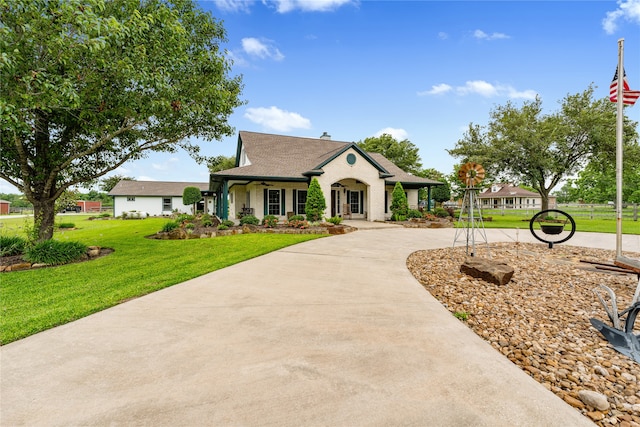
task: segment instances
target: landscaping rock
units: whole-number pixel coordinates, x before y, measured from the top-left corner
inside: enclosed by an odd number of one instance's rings
[[[483,258],[472,258],[465,261],[460,267],[460,271],[472,277],[482,279],[488,282],[500,285],[506,285],[511,279],[514,273],[514,269],[505,263],[495,261]]]
[[[604,411],[609,409],[610,405],[608,401],[606,396],[600,393],[594,391],[588,390],[580,390],[578,393],[579,398],[587,405],[596,409],[600,411]]]

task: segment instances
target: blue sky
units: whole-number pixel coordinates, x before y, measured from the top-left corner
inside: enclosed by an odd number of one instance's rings
[[[547,112],[556,111],[563,96],[584,91],[593,82],[598,97],[606,97],[617,62],[617,39],[625,38],[625,66],[631,89],[640,90],[640,0],[603,1],[396,1],[309,0],[251,1],[199,1],[200,6],[222,21],[229,41],[224,45],[234,63],[232,75],[242,74],[245,87],[241,98],[248,101],[229,118],[237,133],[221,141],[199,142],[206,155],[235,155],[238,131],[243,130],[318,138],[325,131],[338,141],[357,141],[384,133],[409,140],[418,147],[423,166],[450,173],[455,162],[447,153],[463,135],[470,122],[486,125],[491,109],[510,101],[518,105],[539,95]],[[206,166],[196,164],[186,153],[153,154],[147,159],[127,163],[114,172],[141,180],[186,181],[208,181]],[[640,121],[640,104],[624,109],[631,120]],[[0,192],[7,192],[7,183],[0,183]]]

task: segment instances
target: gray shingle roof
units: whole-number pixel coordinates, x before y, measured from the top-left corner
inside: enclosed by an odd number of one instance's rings
[[[477,196],[480,198],[521,197],[539,197],[541,196],[537,193],[509,184],[498,183],[493,185],[500,187],[499,191],[493,192],[491,187],[486,189]]]
[[[212,176],[233,177],[241,178],[245,177],[270,179],[274,178],[300,180],[306,180],[305,173],[311,172],[353,144],[352,142],[337,141],[326,139],[297,137],[242,131],[239,134],[239,140],[251,164],[246,166],[238,167],[217,172]],[[388,180],[392,182],[400,181],[409,183],[438,184],[438,182],[414,176],[406,173],[396,166],[379,153],[366,153],[370,159],[383,169],[382,173],[388,172],[394,176]]]
[[[177,182],[155,181],[144,181],[120,180],[108,194],[112,196],[182,196],[185,187],[196,187],[205,192],[209,187],[209,183],[205,182]]]

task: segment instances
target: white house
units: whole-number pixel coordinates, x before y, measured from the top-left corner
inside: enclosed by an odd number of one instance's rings
[[[209,189],[221,203],[216,206],[216,214],[223,219],[236,219],[243,214],[253,214],[258,217],[274,215],[282,219],[295,214],[304,214],[308,186],[312,178],[317,178],[327,203],[323,217],[343,216],[347,218],[380,221],[390,218],[391,195],[396,182],[400,182],[405,190],[411,208],[418,208],[418,189],[426,187],[430,193],[432,187],[443,183],[407,174],[379,153],[367,153],[354,143],[334,141],[325,133],[319,138],[296,137],[241,131],[239,135],[236,156],[236,167],[211,174]]]
[[[200,189],[204,197],[197,207],[198,210],[213,213],[214,201],[207,191],[209,183],[183,182],[145,181],[121,180],[108,194],[114,198],[114,216],[120,216],[123,212],[138,211],[146,212],[152,216],[170,215],[174,211],[185,213],[192,213],[192,206],[183,204],[182,198],[185,187],[196,187]]]
[[[481,192],[477,196],[481,204],[482,208],[493,209],[541,209],[542,199],[538,193],[527,190],[510,184],[500,183],[495,183]],[[555,197],[550,197],[549,206],[555,205]]]

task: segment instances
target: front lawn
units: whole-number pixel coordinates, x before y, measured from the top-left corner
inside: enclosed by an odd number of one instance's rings
[[[75,320],[125,301],[282,248],[323,236],[308,234],[245,234],[233,236],[185,240],[151,240],[143,237],[159,231],[167,218],[150,218],[142,220],[122,220],[118,219],[89,221],[87,216],[64,216],[64,222],[75,222],[76,230],[56,231],[54,238],[60,240],[76,240],[85,244],[111,248],[115,250],[112,254],[95,260],[56,267],[0,274],[0,343],[5,344],[53,327]],[[21,234],[25,218],[2,219],[2,234]]]

